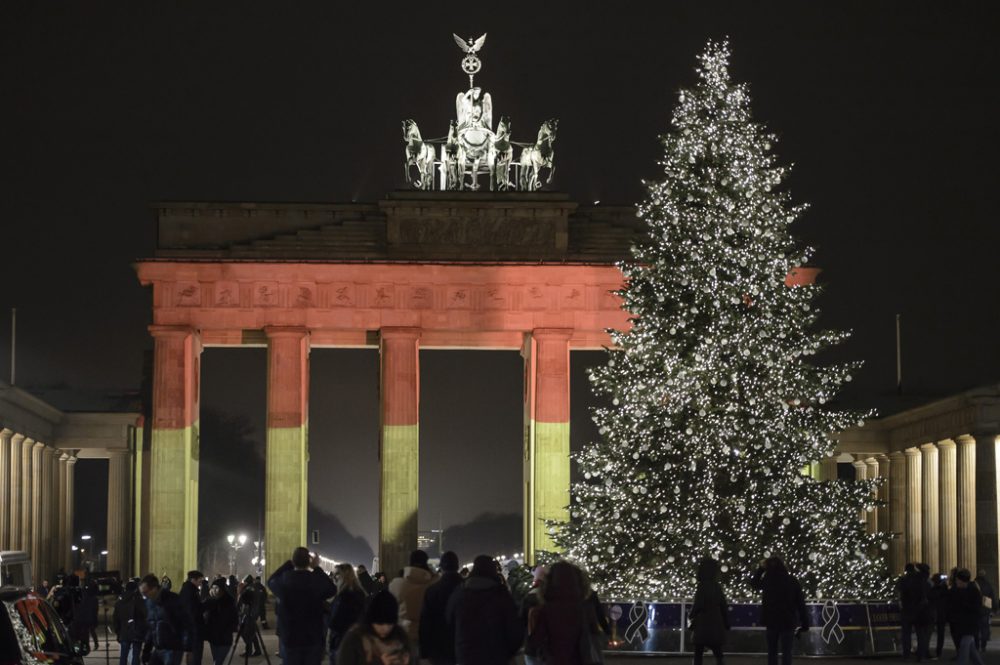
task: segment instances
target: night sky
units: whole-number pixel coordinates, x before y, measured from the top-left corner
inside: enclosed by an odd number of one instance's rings
[[[855,330],[854,339],[828,357],[865,359],[867,365],[844,398],[853,405],[878,407],[882,413],[1000,379],[1000,290],[996,204],[997,42],[985,3],[710,3],[294,3],[13,3],[0,7],[0,57],[3,79],[0,321],[0,374],[8,377],[9,308],[18,307],[18,385],[31,389],[64,386],[76,391],[137,390],[149,340],[150,292],[139,286],[130,263],[154,250],[155,222],[149,203],[159,200],[316,201],[375,200],[401,185],[401,119],[414,117],[426,136],[444,135],[465,81],[451,36],[489,33],[477,82],[493,95],[495,116],[509,115],[516,140],[530,140],[542,119],[559,117],[556,187],[580,201],[631,204],[642,198],[641,179],[657,177],[658,135],[666,129],[678,88],[692,84],[695,57],[708,38],[731,37],[734,78],[750,82],[754,113],[782,138],[775,152],[796,166],[789,183],[794,199],[812,204],[797,233],[818,249],[814,262],[822,268],[824,325]],[[483,511],[520,511],[521,368],[516,353],[433,351],[421,356],[421,527],[465,523]],[[376,532],[377,358],[372,351],[318,350],[312,356],[310,499],[374,546]],[[257,350],[208,350],[205,357],[203,408],[247,420],[257,449],[263,442],[264,356]],[[588,438],[585,368],[599,353],[574,357],[573,446]],[[903,318],[904,399],[895,397],[895,314]],[[210,496],[225,496],[229,481],[207,470],[202,479]],[[243,527],[244,517],[215,514],[219,529]],[[103,497],[96,486],[80,499],[99,512]],[[102,483],[97,470],[80,476],[80,485]]]

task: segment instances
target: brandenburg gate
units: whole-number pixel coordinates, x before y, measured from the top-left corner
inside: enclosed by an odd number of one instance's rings
[[[621,286],[622,276],[614,261],[623,257],[641,226],[632,208],[583,207],[554,192],[397,192],[374,204],[161,203],[157,205],[159,232],[156,256],[137,262],[139,280],[153,289],[154,379],[151,446],[139,463],[149,489],[141,513],[149,516],[137,537],[149,570],[176,576],[195,566],[197,547],[199,357],[204,347],[264,346],[268,347],[265,524],[267,569],[278,567],[306,539],[308,439],[309,353],[315,347],[377,347],[380,360],[380,554],[383,570],[398,570],[417,541],[420,349],[518,349],[524,358],[524,541],[527,557],[550,545],[543,520],[566,518],[569,501],[569,352],[575,349],[598,349],[610,342],[605,329],[626,327],[627,317],[613,291]]]

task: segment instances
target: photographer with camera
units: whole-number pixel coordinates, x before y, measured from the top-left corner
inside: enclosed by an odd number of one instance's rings
[[[319,665],[323,657],[325,628],[324,619],[327,607],[326,601],[336,595],[336,588],[328,576],[319,566],[318,557],[313,557],[305,547],[298,547],[293,551],[292,558],[275,571],[268,580],[267,585],[278,600],[277,608],[278,622],[284,665]]]

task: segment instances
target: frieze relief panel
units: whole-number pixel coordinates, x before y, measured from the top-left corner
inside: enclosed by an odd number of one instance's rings
[[[196,307],[201,306],[201,285],[197,282],[180,281],[174,285],[175,304],[180,307]]]
[[[214,295],[213,300],[214,306],[219,307],[238,307],[240,304],[240,286],[237,282],[225,281],[221,281],[213,283],[213,291]]]
[[[277,282],[255,282],[253,288],[253,305],[260,307],[275,307],[279,306],[279,288]]]

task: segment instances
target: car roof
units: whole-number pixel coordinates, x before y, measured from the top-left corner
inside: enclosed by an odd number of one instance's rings
[[[7,586],[2,586],[0,589],[0,600],[4,600],[6,601],[18,599],[27,596],[32,593],[31,589],[27,587]]]

